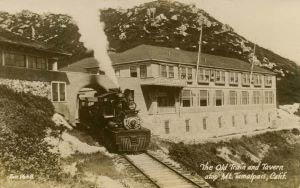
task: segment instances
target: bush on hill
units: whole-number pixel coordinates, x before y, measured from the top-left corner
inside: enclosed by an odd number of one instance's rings
[[[51,129],[53,133],[58,133],[58,129],[51,119],[54,112],[53,106],[48,99],[25,93],[17,93],[5,86],[0,85],[0,163],[2,167],[3,175],[13,174],[17,175],[24,174],[33,174],[36,178],[40,177],[47,178],[51,178],[58,177],[60,172],[59,161],[59,157],[55,154],[49,153],[49,145],[44,140],[49,129]]]

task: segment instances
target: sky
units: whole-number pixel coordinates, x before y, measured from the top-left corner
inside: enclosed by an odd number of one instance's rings
[[[267,48],[275,52],[300,64],[300,13],[298,13],[300,9],[300,0],[177,0],[184,3],[194,3],[198,7],[203,9],[218,20],[231,26],[239,34],[263,47]],[[89,16],[93,14],[88,15],[92,9],[110,7],[116,8],[117,7],[127,8],[152,0],[0,0],[0,10],[13,12],[24,8],[38,12],[58,12],[62,13],[67,12],[78,12],[82,15],[77,19],[81,19],[86,22],[85,13]]]
[[[223,23],[229,24],[235,31],[237,33],[249,40],[256,43],[261,46],[271,50],[281,55],[294,61],[300,65],[300,0],[184,0],[187,2],[193,2],[206,11],[212,16]]]

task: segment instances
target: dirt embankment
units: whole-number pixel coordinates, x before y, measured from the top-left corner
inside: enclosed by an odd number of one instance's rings
[[[269,188],[280,188],[284,187],[293,188],[298,188],[300,184],[300,130],[295,128],[294,129],[269,132],[252,136],[244,136],[226,141],[221,141],[214,143],[206,143],[190,145],[181,143],[169,143],[169,155],[175,160],[190,169],[198,173],[214,186],[218,188],[252,187]]]

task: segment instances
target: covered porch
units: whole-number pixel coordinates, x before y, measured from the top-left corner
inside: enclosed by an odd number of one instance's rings
[[[179,112],[180,104],[180,95],[182,88],[183,87],[179,87],[169,86],[148,85],[146,86],[142,86],[142,90],[144,94],[146,104],[148,112],[149,115],[162,114],[174,114]]]

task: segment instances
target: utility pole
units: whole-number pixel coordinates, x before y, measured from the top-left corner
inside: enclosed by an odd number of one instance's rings
[[[256,45],[254,42],[254,47],[252,59],[251,65],[250,76],[250,84],[254,83],[253,82],[252,80],[253,74],[254,62],[254,58],[256,49]]]
[[[201,61],[201,53],[202,37],[202,31],[203,29],[202,20],[200,20],[200,30],[199,39],[198,46],[199,44],[198,53],[197,62],[196,69],[195,84],[197,84],[198,80],[199,65]]]

